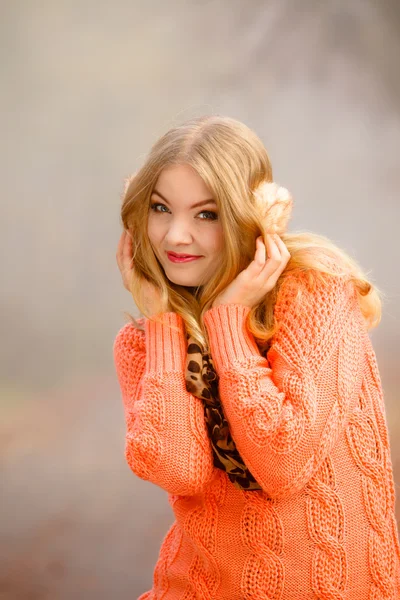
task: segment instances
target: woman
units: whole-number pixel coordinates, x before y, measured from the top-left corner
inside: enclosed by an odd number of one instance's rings
[[[115,338],[114,356],[126,417],[126,460],[136,475],[165,489],[176,518],[163,542],[155,569],[152,589],[139,599],[297,600],[394,599],[400,597],[400,552],[395,516],[395,495],[388,433],[380,375],[368,331],[379,323],[381,311],[379,292],[367,279],[356,262],[322,235],[286,232],[293,200],[287,191],[274,183],[269,158],[261,140],[246,125],[227,117],[210,116],[191,120],[167,132],[153,147],[142,168],[126,182],[121,212],[123,229],[116,256],[123,280],[143,316],[124,325]]]

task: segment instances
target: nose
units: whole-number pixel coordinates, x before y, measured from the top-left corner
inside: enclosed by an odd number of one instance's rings
[[[193,242],[193,237],[189,230],[188,226],[184,222],[176,220],[168,227],[165,237],[165,241],[168,245],[173,246],[177,246],[181,244],[189,244]]]

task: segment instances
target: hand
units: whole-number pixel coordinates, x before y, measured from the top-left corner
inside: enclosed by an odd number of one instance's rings
[[[289,261],[291,256],[285,244],[277,234],[267,234],[266,237],[267,244],[265,246],[261,235],[256,239],[256,250],[254,259],[245,270],[240,273],[214,301],[212,307],[227,303],[238,304],[242,304],[251,308],[260,303],[268,292],[274,288],[278,279]]]
[[[124,288],[131,292],[131,284],[133,273],[133,267],[134,263],[133,258],[133,249],[132,234],[123,229],[118,245],[116,257],[118,266],[121,272]],[[161,312],[167,312],[163,308],[161,302],[161,297],[158,289],[149,281],[143,280],[141,285],[142,299],[147,312],[151,316],[158,314]]]
[[[132,242],[132,238],[130,234],[125,230],[123,230],[118,245],[116,257],[118,266],[120,270],[122,277],[124,287],[130,292],[130,282],[132,278],[133,272],[133,261]]]

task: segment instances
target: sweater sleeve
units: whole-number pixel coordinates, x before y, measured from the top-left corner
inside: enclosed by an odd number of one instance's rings
[[[192,495],[200,492],[209,481],[213,473],[212,452],[206,429],[203,404],[200,399],[187,392],[184,375],[184,360],[186,351],[183,318],[176,313],[163,313],[162,323],[145,320],[145,331],[138,330],[130,323],[123,326],[117,335],[114,344],[114,361],[121,390],[127,428],[125,450],[126,459],[133,472],[142,479],[151,481],[171,494],[182,495]],[[169,326],[173,326],[176,330],[171,330]]]
[[[209,336],[210,349],[219,378],[220,398],[236,445],[243,459],[262,488],[272,498],[281,499],[300,491],[312,477],[330,452],[346,424],[360,385],[362,336],[366,330],[353,285],[346,276],[332,277],[311,283],[301,271],[287,276],[280,288],[274,310],[278,327],[266,356],[261,355],[253,336],[246,326],[246,318],[251,308],[237,304],[223,304],[205,311],[204,320]]]

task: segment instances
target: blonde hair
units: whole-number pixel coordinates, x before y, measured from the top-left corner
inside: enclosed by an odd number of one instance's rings
[[[261,139],[246,125],[230,117],[218,116],[203,116],[188,121],[169,130],[153,145],[143,166],[132,176],[126,180],[122,197],[121,218],[123,227],[133,235],[133,273],[130,287],[133,298],[142,315],[151,318],[145,311],[141,290],[143,280],[151,281],[160,291],[162,300],[172,311],[181,315],[187,331],[204,347],[208,347],[208,338],[202,316],[211,307],[214,300],[254,258],[256,237],[274,231],[279,234],[292,256],[273,290],[256,306],[250,310],[247,326],[264,349],[275,332],[277,325],[274,318],[274,307],[280,286],[286,277],[295,270],[303,271],[309,279],[346,275],[353,281],[362,313],[369,329],[377,326],[381,318],[381,291],[369,281],[357,262],[326,237],[310,232],[286,232],[292,206],[292,198],[284,188],[280,188],[273,182],[271,162]],[[168,280],[152,249],[147,232],[147,223],[152,191],[161,172],[166,166],[187,164],[192,166],[208,186],[217,204],[224,237],[224,253],[220,264],[208,282],[194,292]],[[128,315],[136,327],[142,328],[141,323],[132,316]]]

